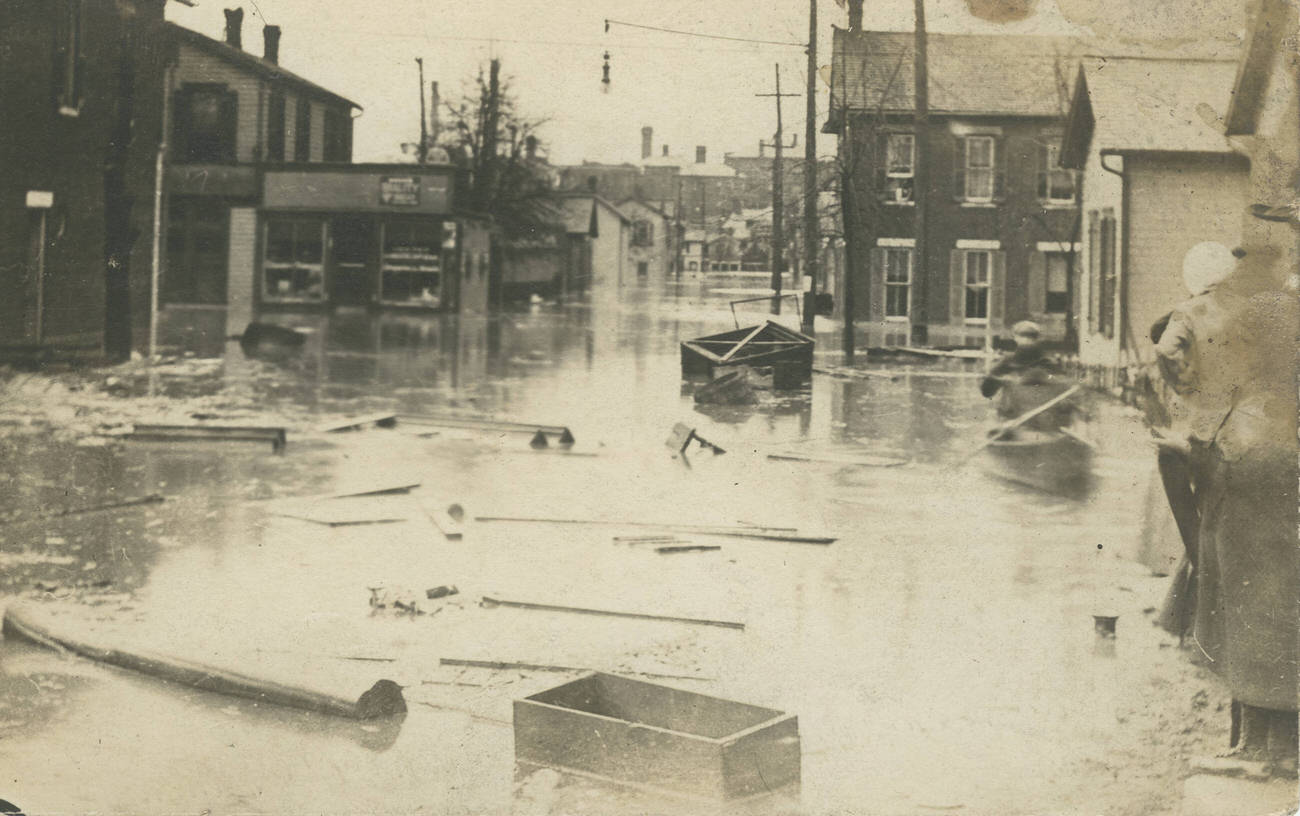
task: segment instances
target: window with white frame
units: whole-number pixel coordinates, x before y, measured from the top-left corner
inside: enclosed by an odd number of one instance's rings
[[[1066,204],[1073,203],[1076,196],[1075,176],[1074,171],[1059,166],[1060,146],[1055,137],[1045,136],[1039,148],[1038,198],[1044,202]]]
[[[885,166],[885,201],[899,203],[913,201],[913,182],[915,163],[915,140],[912,133],[890,133],[886,135]]]
[[[987,250],[966,250],[964,259],[965,277],[965,318],[967,322],[985,323],[989,316],[989,300],[991,277],[991,252]]]
[[[964,138],[965,160],[965,200],[977,202],[988,202],[993,200],[995,181],[995,138],[991,136],[972,135]]]
[[[1068,278],[1070,262],[1069,254],[1062,252],[1047,252],[1046,257],[1046,287],[1045,312],[1049,314],[1066,314],[1068,303]]]
[[[885,315],[887,319],[907,319],[910,314],[910,288],[912,275],[913,253],[912,248],[888,248],[884,252]]]

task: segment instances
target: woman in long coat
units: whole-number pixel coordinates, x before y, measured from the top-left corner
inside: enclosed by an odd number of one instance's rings
[[[1300,640],[1300,550],[1297,543],[1297,401],[1296,356],[1300,308],[1294,291],[1250,284],[1249,275],[1232,274],[1234,260],[1225,247],[1194,246],[1183,268],[1193,292],[1204,289],[1175,309],[1155,348],[1162,375],[1192,408],[1191,430],[1187,441],[1200,519],[1196,565],[1197,600],[1192,639],[1231,691],[1237,713],[1232,754],[1242,760],[1265,761],[1276,772],[1295,775],[1297,708],[1297,647]],[[1219,270],[1198,278],[1196,265]]]

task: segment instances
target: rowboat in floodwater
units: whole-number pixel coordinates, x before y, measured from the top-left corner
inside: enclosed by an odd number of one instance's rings
[[[1092,447],[1075,434],[1057,430],[1041,430],[1018,428],[998,438],[989,441],[981,452],[981,466],[984,472],[994,477],[1049,493],[1081,498],[1090,491],[1092,479]]]

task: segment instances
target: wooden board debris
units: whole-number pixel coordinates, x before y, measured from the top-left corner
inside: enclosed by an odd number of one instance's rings
[[[481,602],[485,607],[502,606],[530,610],[560,612],[669,622],[744,630],[745,623],[730,621],[659,615],[655,614],[586,608],[536,603],[494,598],[483,596]]]
[[[381,428],[391,428],[397,426],[397,415],[392,413],[380,413],[362,416],[323,425],[318,430],[322,433],[330,433],[360,429],[365,426],[374,425]]]

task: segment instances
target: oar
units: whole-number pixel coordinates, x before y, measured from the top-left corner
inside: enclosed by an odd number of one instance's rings
[[[1067,399],[1082,388],[1082,384],[1077,384],[1050,400],[1006,423],[1001,426],[962,460],[960,464],[964,464],[989,445],[1000,439],[1007,433],[1019,427],[1030,420]]]

